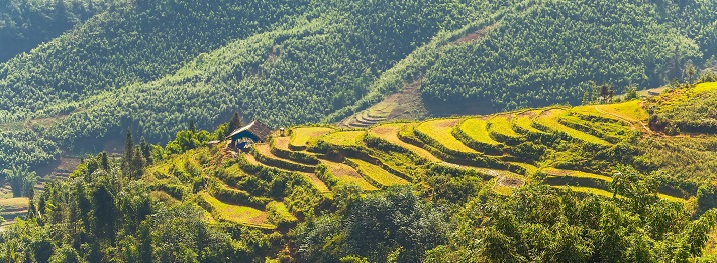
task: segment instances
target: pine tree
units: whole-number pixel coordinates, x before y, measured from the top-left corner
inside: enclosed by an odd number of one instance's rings
[[[226,135],[228,136],[230,133],[243,126],[243,118],[239,115],[238,111],[237,113],[236,111],[230,120],[229,124],[226,130]]]
[[[149,145],[146,141],[144,137],[142,136],[140,139],[140,143],[139,143],[142,156],[143,156],[146,163],[151,163],[150,156],[150,149]]]
[[[106,238],[110,239],[111,243],[114,244],[115,230],[116,225],[115,225],[117,216],[116,213],[117,209],[115,203],[115,197],[107,185],[102,184],[94,190],[92,194],[92,200],[94,215],[94,233],[98,238],[102,239]]]
[[[194,121],[195,120],[190,120],[189,126],[189,130],[194,133],[195,131],[196,133],[196,125]]]
[[[589,105],[590,103],[590,95],[589,90],[585,90],[582,100],[582,105]]]
[[[691,60],[687,63],[685,70],[685,74],[689,77],[689,82],[687,83],[691,85],[693,82],[693,78],[696,73],[696,70]]]
[[[143,262],[152,262],[152,244],[150,231],[149,226],[145,223],[140,226],[140,239],[141,245],[139,249],[140,251],[140,260]]]
[[[130,175],[132,179],[139,179],[143,173],[143,169],[145,165],[145,161],[144,157],[140,148],[140,146],[136,146],[135,150],[133,151],[133,155],[131,159],[130,166]]]
[[[102,152],[101,154],[100,152],[100,164],[102,169],[106,171],[110,170],[109,169],[109,163],[108,156],[106,152]]]
[[[134,149],[134,145],[131,131],[132,130],[128,129],[122,160],[121,167],[123,174],[128,175],[130,174],[131,165],[131,161],[134,155],[133,153]]]

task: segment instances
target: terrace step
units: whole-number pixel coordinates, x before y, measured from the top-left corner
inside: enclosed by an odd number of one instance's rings
[[[319,179],[313,172],[302,172],[291,170],[289,170],[282,168],[270,165],[270,164],[263,163],[255,159],[255,157],[249,154],[243,155],[250,164],[257,166],[263,166],[269,168],[292,173],[297,173],[305,176],[319,192],[324,193],[330,193],[329,189],[324,182]]]
[[[348,165],[342,163],[334,162],[327,160],[321,160],[322,164],[326,165],[329,170],[340,182],[345,183],[351,183],[355,184],[361,188],[366,191],[371,191],[378,190],[378,188],[365,179],[352,167]]]
[[[270,166],[280,167],[280,168],[288,170],[292,170],[304,172],[313,172],[317,166],[297,162],[279,157],[275,155],[271,152],[271,148],[269,144],[255,144],[252,148],[252,153],[256,160]]]
[[[396,185],[406,185],[410,183],[404,179],[385,170],[379,166],[370,163],[359,159],[347,158],[346,160],[348,165],[350,165],[368,181],[377,186],[384,187]]]

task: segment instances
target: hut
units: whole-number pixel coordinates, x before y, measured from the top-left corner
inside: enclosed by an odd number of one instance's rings
[[[266,125],[258,121],[255,120],[245,126],[235,130],[227,136],[226,135],[225,139],[231,139],[229,146],[239,150],[243,150],[249,147],[252,143],[266,142],[272,131],[272,129]]]

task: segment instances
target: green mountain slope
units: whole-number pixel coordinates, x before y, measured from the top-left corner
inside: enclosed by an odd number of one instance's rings
[[[0,65],[0,125],[14,129],[32,129],[41,137],[68,148],[80,147],[77,142],[84,141],[86,145],[101,145],[128,127],[152,142],[163,142],[193,119],[201,127],[213,127],[234,111],[239,111],[247,119],[260,119],[276,127],[311,122],[336,122],[381,100],[384,96],[412,85],[417,88],[430,114],[441,115],[475,112],[488,113],[503,109],[579,102],[591,81],[616,84],[618,93],[629,83],[644,86],[659,85],[674,77],[683,78],[684,65],[690,58],[699,70],[713,53],[715,13],[712,1],[677,2],[563,1],[510,1],[495,3],[444,0],[385,2],[340,1],[240,2],[221,1],[192,3],[177,0],[120,3],[59,37]],[[0,164],[22,163],[22,154],[3,153]],[[24,145],[32,142],[18,138]]]
[[[3,122],[22,120],[30,116],[66,114],[74,110],[70,104],[77,100],[104,90],[116,89],[128,84],[153,80],[175,71],[183,64],[199,54],[222,46],[231,39],[242,38],[266,29],[272,25],[286,20],[287,16],[300,12],[305,2],[296,1],[275,3],[218,1],[205,2],[167,1],[141,1],[125,3],[95,17],[68,33],[36,48],[29,53],[12,59],[0,66],[0,113]]]
[[[106,136],[108,131],[117,130],[121,127],[135,127],[153,141],[166,140],[192,118],[202,127],[216,125],[220,117],[227,116],[239,108],[243,115],[276,124],[286,124],[300,122],[317,122],[323,117],[363,97],[370,82],[379,74],[412,49],[409,43],[416,45],[434,34],[439,25],[419,18],[428,16],[421,13],[408,13],[409,17],[392,17],[398,21],[411,21],[416,24],[406,24],[396,28],[380,29],[378,18],[368,17],[359,21],[376,21],[372,23],[361,23],[338,12],[325,12],[310,21],[298,20],[285,30],[276,30],[233,42],[212,52],[201,55],[171,76],[146,84],[132,85],[120,90],[89,98],[79,105],[79,112],[61,121],[58,127],[63,133],[58,139],[66,141],[76,138],[78,134],[92,138]],[[349,14],[371,14],[370,5],[355,7]],[[427,32],[405,30],[418,27],[414,25],[430,25],[421,29]],[[394,37],[399,31],[402,38]]]
[[[702,100],[706,94],[717,94],[717,81],[668,91],[649,101],[636,99],[616,103],[528,109],[482,116],[458,116],[420,121],[381,123],[367,129],[340,129],[329,126],[298,126],[272,133],[267,142],[253,144],[248,152],[234,152],[227,140],[208,146],[207,142],[224,133],[224,124],[214,132],[183,130],[165,147],[144,144],[134,145],[130,135],[121,161],[108,157],[106,153],[85,159],[66,181],[51,183],[25,207],[19,197],[3,203],[12,211],[0,215],[27,215],[0,231],[0,261],[14,261],[76,258],[93,262],[109,258],[122,262],[150,261],[315,262],[366,261],[373,262],[478,261],[576,262],[615,261],[643,262],[682,261],[711,262],[715,257],[717,202],[715,134],[681,134],[672,137],[648,128],[650,111],[665,112],[678,107],[706,120],[713,114],[688,106]],[[701,142],[705,148],[692,149]]]
[[[4,62],[22,52],[27,52],[41,43],[57,37],[74,26],[87,20],[96,14],[106,10],[108,6],[113,5],[115,1],[81,0],[60,1],[50,0],[34,1],[22,0],[9,0],[0,2],[0,43],[4,43],[0,52],[0,62]]]

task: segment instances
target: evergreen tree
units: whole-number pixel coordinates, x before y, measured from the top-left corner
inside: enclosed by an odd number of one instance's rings
[[[193,132],[196,132],[196,125],[194,120],[190,120],[189,125],[189,130]]]
[[[229,135],[230,133],[243,126],[243,119],[239,114],[238,112],[235,112],[230,120],[229,124],[226,130],[226,134],[224,135]]]
[[[94,225],[94,233],[99,239],[109,238],[114,244],[115,225],[116,217],[117,219],[116,210],[115,197],[105,183],[96,188],[92,195],[93,199]]]
[[[143,172],[143,169],[145,165],[145,159],[142,153],[140,146],[136,146],[135,150],[133,151],[133,155],[130,162],[130,177],[135,180],[140,178]]]
[[[109,169],[109,163],[108,156],[106,152],[102,152],[101,154],[100,152],[100,164],[102,169],[106,171],[110,170]]]
[[[92,209],[92,204],[86,192],[84,182],[76,183],[75,191],[74,195],[75,195],[77,199],[78,215],[79,219],[81,219],[84,225],[85,229],[90,229],[90,221],[89,214]]]
[[[590,100],[590,95],[589,90],[585,90],[582,101],[582,105],[589,105],[591,103]]]
[[[688,76],[689,80],[688,84],[692,84],[693,82],[693,78],[696,73],[696,70],[691,60],[689,60],[685,68],[685,74]]]
[[[122,160],[121,167],[123,174],[128,175],[129,175],[131,167],[131,161],[134,155],[133,152],[135,147],[134,146],[131,130],[128,127],[125,145]]]
[[[146,141],[143,135],[140,139],[140,147],[141,153],[145,161],[145,163],[149,164],[151,163],[150,152],[150,147],[148,143]]]
[[[140,251],[140,258],[141,262],[152,262],[152,244],[150,232],[149,228],[147,224],[142,224],[140,227],[140,239],[141,245],[139,249]]]

